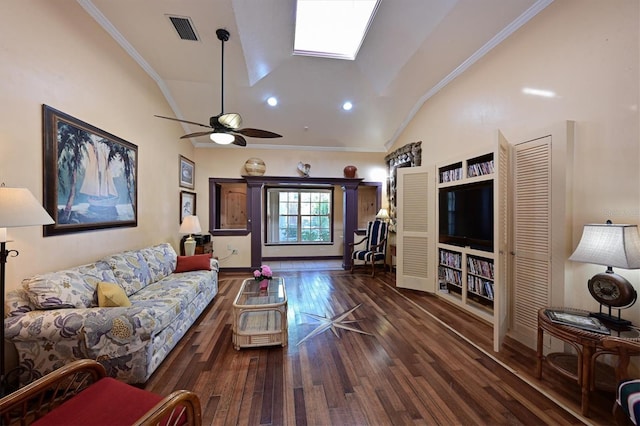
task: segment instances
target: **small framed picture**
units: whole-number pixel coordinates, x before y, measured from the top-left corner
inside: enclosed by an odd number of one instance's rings
[[[195,165],[192,161],[181,155],[180,154],[179,161],[179,186],[189,189],[194,189],[195,185]]]
[[[180,225],[186,216],[192,215],[196,215],[196,193],[185,191],[180,191]]]

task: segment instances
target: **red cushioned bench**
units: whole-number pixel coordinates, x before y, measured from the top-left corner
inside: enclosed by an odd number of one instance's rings
[[[0,399],[0,415],[4,425],[14,424],[39,426],[48,425],[107,425],[111,426],[124,425],[201,425],[201,411],[199,399],[195,393],[184,390],[178,390],[166,397],[161,396],[122,382],[107,376],[104,367],[98,362],[91,360],[79,360],[65,366]]]

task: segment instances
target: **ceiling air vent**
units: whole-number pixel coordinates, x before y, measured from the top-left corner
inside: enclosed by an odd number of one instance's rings
[[[194,28],[192,24],[191,19],[187,17],[175,16],[167,15],[177,32],[180,38],[184,40],[198,41],[198,37]]]

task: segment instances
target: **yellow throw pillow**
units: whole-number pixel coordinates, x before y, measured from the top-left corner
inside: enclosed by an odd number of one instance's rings
[[[131,304],[123,288],[118,284],[106,282],[99,282],[97,287],[98,295],[98,303],[100,307],[129,307]]]

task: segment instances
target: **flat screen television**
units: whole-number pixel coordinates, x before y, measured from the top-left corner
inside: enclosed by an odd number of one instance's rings
[[[439,189],[439,242],[487,251],[493,251],[494,214],[493,209],[493,180],[471,184]]]

